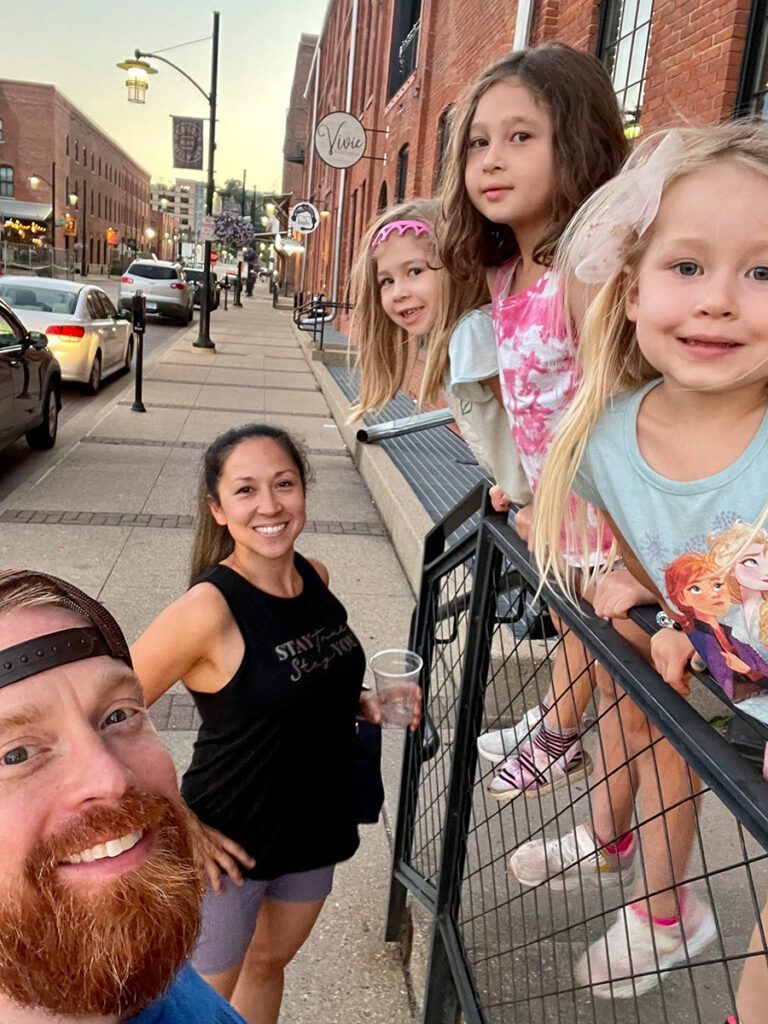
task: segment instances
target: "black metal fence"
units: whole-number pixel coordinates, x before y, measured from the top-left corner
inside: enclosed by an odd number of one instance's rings
[[[295,293],[293,317],[295,323],[299,329],[310,334],[315,345],[319,350],[323,350],[325,338],[325,325],[336,317],[337,311],[349,312],[354,308],[354,304],[343,302],[335,302],[328,299],[322,294],[314,296],[305,302],[303,293]]]
[[[469,1024],[721,1024],[735,1008],[735,994],[746,959],[765,963],[766,941],[759,926],[750,953],[747,949],[768,892],[768,788],[758,768],[721,734],[729,713],[697,679],[688,700],[677,694],[609,623],[547,591],[546,604],[562,623],[558,633],[546,609],[530,606],[538,578],[515,531],[489,510],[476,516],[486,499],[479,488],[438,524],[426,539],[422,586],[410,643],[424,658],[425,705],[437,735],[406,740],[386,938],[396,940],[405,926],[407,894],[415,896],[433,916],[434,927],[424,1002],[425,1024],[465,1021]],[[565,668],[571,681],[591,688],[602,671],[603,699],[596,689],[581,725],[580,739],[590,773],[577,781],[575,772],[558,788],[499,802],[486,789],[499,767],[478,758],[476,740],[481,733],[511,726],[542,701],[556,674]],[[568,868],[569,838],[578,825],[592,822],[605,844],[629,831],[635,855],[616,861],[604,847],[598,856],[579,848]],[[677,925],[656,928],[644,951],[621,958],[628,928],[648,937],[652,931],[630,904],[661,917],[658,907],[671,901],[685,923],[682,941]],[[742,748],[760,750],[765,744],[766,727],[741,723]],[[537,853],[544,840],[553,842],[551,863]],[[633,617],[649,630],[654,617],[640,609]],[[554,704],[566,715],[569,691]],[[508,868],[512,853],[523,885]]]

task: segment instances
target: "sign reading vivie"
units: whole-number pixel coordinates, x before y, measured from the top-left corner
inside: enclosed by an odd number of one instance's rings
[[[336,168],[347,168],[356,164],[365,154],[367,139],[365,129],[360,121],[352,115],[343,111],[336,111],[328,114],[317,125],[314,139],[315,149],[321,159],[330,166]]]

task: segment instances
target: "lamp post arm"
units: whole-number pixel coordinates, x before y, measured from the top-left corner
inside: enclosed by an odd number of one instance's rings
[[[135,50],[137,59],[145,58],[149,58],[163,62],[170,66],[188,80],[204,97],[206,102],[210,104],[210,97],[196,81],[180,67],[166,58],[158,54]]]

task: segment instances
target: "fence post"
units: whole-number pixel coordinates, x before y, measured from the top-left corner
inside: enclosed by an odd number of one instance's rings
[[[494,584],[500,574],[501,554],[484,522],[478,533],[472,595],[466,628],[466,643],[450,779],[446,803],[445,824],[438,881],[437,902],[424,1005],[423,1024],[448,1024],[461,1009],[468,1024],[482,1024],[477,995],[466,962],[456,923],[459,906],[467,845],[467,833],[472,811],[472,796],[477,758],[476,739],[483,720],[485,691],[489,669],[496,594]]]

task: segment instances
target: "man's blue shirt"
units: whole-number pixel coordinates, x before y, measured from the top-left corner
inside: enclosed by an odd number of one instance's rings
[[[166,993],[136,1017],[131,1018],[131,1024],[245,1024],[244,1019],[189,966],[184,966],[177,975],[173,983]]]

